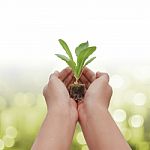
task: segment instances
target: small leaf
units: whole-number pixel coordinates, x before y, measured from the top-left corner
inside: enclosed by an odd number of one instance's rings
[[[59,42],[63,48],[66,52],[70,59],[73,60],[73,58],[70,50],[68,46],[65,41],[64,41],[61,39],[59,39]]]
[[[82,51],[88,47],[89,45],[88,41],[84,43],[81,43],[75,50],[76,56],[79,56],[81,52]]]
[[[68,65],[69,67],[70,65],[70,67],[74,73],[75,71],[76,65],[74,61],[63,55],[59,54],[55,54],[56,56],[65,61]]]
[[[55,54],[56,56],[65,61],[69,61],[69,57],[68,59],[66,56],[59,54]]]
[[[89,47],[83,50],[80,54],[77,59],[77,71],[76,69],[77,73],[77,78],[79,78],[82,70],[85,62],[88,57],[96,50],[96,48],[94,45],[93,47]]]
[[[86,66],[93,61],[96,57],[93,57],[87,61],[84,66],[85,67]]]

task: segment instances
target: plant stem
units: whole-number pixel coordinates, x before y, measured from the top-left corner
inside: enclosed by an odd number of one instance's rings
[[[78,80],[75,76],[75,80],[74,84],[78,84]]]

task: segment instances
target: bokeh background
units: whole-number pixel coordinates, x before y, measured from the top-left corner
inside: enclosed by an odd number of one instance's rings
[[[46,105],[42,93],[42,89],[47,82],[50,74],[55,70],[60,70],[67,66],[53,55],[56,53],[64,53],[58,42],[59,37],[63,39],[69,44],[72,53],[79,43],[84,42],[88,40],[91,45],[97,45],[97,51],[95,52],[96,60],[88,66],[94,71],[108,72],[110,76],[110,83],[113,88],[113,94],[109,110],[125,138],[131,146],[133,150],[150,150],[150,60],[150,2],[147,0],[128,0],[124,1],[120,0],[107,0],[103,1],[95,0],[87,0],[77,1],[65,0],[61,1],[43,0],[44,1],[36,0],[1,0],[0,3],[0,150],[29,150],[38,132],[46,113]],[[77,125],[71,150],[88,150],[88,149],[79,125]]]

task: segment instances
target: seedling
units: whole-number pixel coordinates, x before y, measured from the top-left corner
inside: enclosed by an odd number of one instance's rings
[[[82,100],[85,94],[85,85],[83,84],[79,84],[79,80],[83,70],[85,66],[86,66],[93,61],[96,57],[91,57],[93,58],[88,59],[91,54],[96,50],[96,48],[95,46],[91,46],[90,48],[88,41],[84,43],[81,43],[77,48],[76,46],[75,53],[77,58],[75,63],[71,52],[67,44],[64,40],[60,39],[59,38],[59,42],[65,51],[67,55],[67,56],[60,54],[54,54],[58,57],[67,63],[70,68],[71,68],[75,78],[75,82],[69,86],[69,91],[70,97],[77,101],[78,101]]]

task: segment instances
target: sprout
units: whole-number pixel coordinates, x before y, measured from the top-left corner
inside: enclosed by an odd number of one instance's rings
[[[90,55],[94,54],[93,53],[96,49],[96,47],[94,46],[89,47],[89,45],[88,41],[84,43],[81,43],[77,48],[76,46],[75,52],[77,59],[76,63],[73,59],[72,53],[71,52],[68,46],[64,40],[60,39],[59,38],[59,42],[65,51],[67,55],[67,56],[60,54],[54,54],[58,57],[67,63],[70,68],[72,69],[74,76],[76,80],[75,83],[78,83],[78,81],[81,75],[82,71],[84,68],[86,66],[93,61],[96,57],[91,57],[93,58],[88,59]]]

